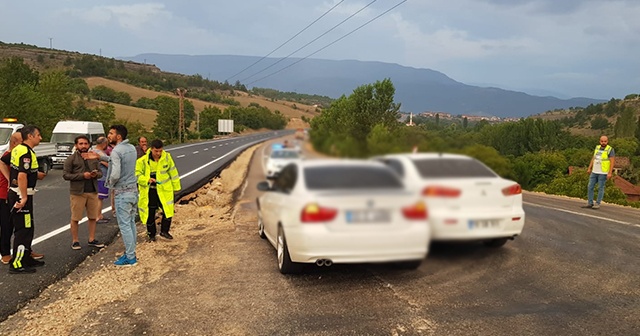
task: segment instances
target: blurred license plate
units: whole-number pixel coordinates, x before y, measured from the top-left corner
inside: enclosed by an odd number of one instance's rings
[[[484,229],[497,228],[499,225],[499,220],[491,219],[493,220],[469,220],[468,225],[469,229]]]
[[[362,210],[346,211],[346,221],[349,223],[377,223],[390,222],[391,219],[389,211],[385,210],[377,209],[373,209],[369,210]]]

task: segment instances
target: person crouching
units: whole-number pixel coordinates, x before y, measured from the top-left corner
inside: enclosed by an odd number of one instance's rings
[[[140,194],[138,203],[139,215],[142,223],[146,223],[148,237],[151,242],[156,240],[156,230],[155,215],[158,208],[162,209],[162,216],[160,236],[167,239],[174,239],[169,232],[174,211],[174,194],[181,189],[180,179],[174,162],[170,154],[163,150],[163,141],[156,139],[151,142],[151,146],[143,156],[138,159],[136,163],[136,175]]]

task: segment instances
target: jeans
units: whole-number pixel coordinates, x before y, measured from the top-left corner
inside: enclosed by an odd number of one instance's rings
[[[132,192],[125,192],[114,195],[114,205],[116,209],[116,216],[125,247],[125,254],[130,260],[136,256],[135,252],[137,237],[136,222],[135,222],[137,210],[138,194],[135,190]]]
[[[607,180],[607,174],[598,174],[592,172],[590,175],[588,187],[588,204],[593,206],[594,194],[594,188],[597,182],[598,184],[598,193],[597,204],[600,205],[604,195],[605,188],[605,184]]]

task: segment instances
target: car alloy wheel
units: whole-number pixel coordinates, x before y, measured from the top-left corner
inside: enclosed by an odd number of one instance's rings
[[[267,238],[266,237],[263,220],[262,221],[262,216],[261,212],[258,212],[258,230],[259,236],[263,239]]]
[[[284,248],[285,250],[284,243],[284,236],[282,228],[281,227],[278,231],[277,242],[277,252],[278,266],[280,270],[282,270],[284,259]]]

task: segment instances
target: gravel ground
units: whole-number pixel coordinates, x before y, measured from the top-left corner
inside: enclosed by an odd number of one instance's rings
[[[171,241],[159,237],[156,243],[147,242],[144,227],[139,224],[137,253],[139,265],[128,268],[117,268],[111,263],[125,250],[120,238],[99,253],[88,258],[75,270],[65,278],[47,288],[43,293],[18,312],[0,324],[0,335],[67,335],[71,334],[94,335],[113,333],[120,335],[160,334],[164,335],[207,334],[214,330],[226,334],[245,334],[236,326],[217,325],[213,328],[205,324],[191,323],[200,314],[204,301],[215,299],[207,289],[219,287],[223,278],[215,276],[237,263],[233,255],[220,253],[233,246],[233,240],[230,236],[235,230],[232,218],[234,202],[242,186],[248,166],[256,146],[245,151],[217,178],[193,194],[185,197],[191,200],[187,205],[177,205],[172,230],[175,239]]]

